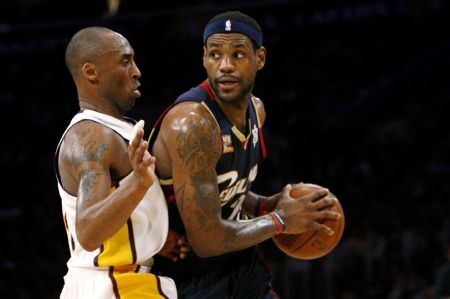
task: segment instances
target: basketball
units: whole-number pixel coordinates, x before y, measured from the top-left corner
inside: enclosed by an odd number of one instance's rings
[[[334,249],[340,241],[342,237],[345,225],[345,219],[343,209],[339,201],[332,207],[328,207],[326,208],[340,213],[342,217],[336,220],[329,219],[322,222],[332,229],[335,233],[332,235],[328,235],[324,232],[315,230],[309,231],[299,234],[286,234],[282,233],[273,237],[274,242],[279,249],[288,255],[297,259],[308,260],[316,259],[326,255]],[[291,191],[291,196],[295,199],[313,192],[317,190],[318,186],[311,184],[300,184],[293,187]],[[336,197],[331,192],[328,196]]]

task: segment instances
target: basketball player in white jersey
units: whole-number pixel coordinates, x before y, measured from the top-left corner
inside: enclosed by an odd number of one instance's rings
[[[138,128],[136,136],[132,136],[135,122],[125,116],[126,112],[133,107],[140,94],[138,90],[141,74],[134,61],[134,52],[128,41],[120,34],[103,27],[89,27],[76,32],[66,50],[66,63],[77,87],[80,110],[73,118],[62,137],[55,154],[55,168],[62,204],[63,218],[67,233],[71,256],[68,262],[68,272],[64,279],[65,283],[60,298],[106,299],[115,298],[129,299],[140,298],[177,298],[176,288],[172,279],[151,274],[152,257],[163,249],[170,252],[173,248],[168,249],[164,247],[168,232],[167,206],[159,183],[154,173],[155,158],[147,151],[147,142],[142,140],[144,133],[142,127]]]

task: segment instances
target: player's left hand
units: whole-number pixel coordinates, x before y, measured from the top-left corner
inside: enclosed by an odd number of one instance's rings
[[[171,229],[170,229],[165,243],[162,249],[157,253],[160,255],[168,258],[175,262],[180,259],[184,259],[191,250],[191,247],[186,237]]]
[[[267,197],[266,210],[267,214],[269,212],[272,212],[275,208],[277,206],[278,202],[282,196],[282,192],[280,192],[278,193]],[[293,188],[298,185],[303,184],[303,182],[298,182],[300,183],[293,184]]]
[[[144,123],[141,119],[135,126],[132,133],[128,148],[128,155],[134,171],[134,175],[141,186],[149,187],[157,180],[156,176],[154,172],[156,159],[148,151],[148,142],[143,140],[144,132],[143,127]]]

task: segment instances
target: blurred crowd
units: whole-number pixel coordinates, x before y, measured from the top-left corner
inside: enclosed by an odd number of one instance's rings
[[[142,97],[130,115],[151,124],[163,109],[181,93],[203,81],[201,31],[209,18],[222,10],[239,9],[255,18],[263,29],[268,58],[265,68],[258,76],[254,91],[265,103],[267,120],[264,130],[269,155],[257,178],[255,192],[271,195],[287,183],[303,181],[327,186],[341,201],[346,215],[346,227],[342,241],[333,252],[321,259],[309,261],[296,260],[281,253],[270,240],[261,244],[263,255],[274,272],[274,287],[283,299],[434,299],[436,274],[440,266],[447,262],[447,250],[450,240],[450,46],[449,5],[441,1],[398,1],[323,1],[315,4],[311,1],[245,1],[238,5],[212,7],[213,1],[170,9],[145,7],[145,1],[138,1],[140,10],[136,10],[128,3],[117,16],[96,18],[92,7],[88,16],[72,15],[63,22],[59,18],[0,24],[0,56],[2,60],[0,94],[3,139],[0,151],[0,164],[6,175],[0,207],[0,229],[3,241],[0,250],[0,298],[58,298],[69,255],[53,169],[53,153],[60,136],[77,108],[76,89],[64,64],[64,51],[69,38],[81,27],[92,25],[106,26],[123,33],[136,51],[136,61],[142,73]]]

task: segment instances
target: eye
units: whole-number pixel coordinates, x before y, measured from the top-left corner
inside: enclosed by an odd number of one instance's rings
[[[211,52],[210,55],[210,57],[214,59],[218,59],[220,56],[218,52]]]
[[[245,56],[243,52],[236,52],[234,56],[237,58],[243,58]]]

